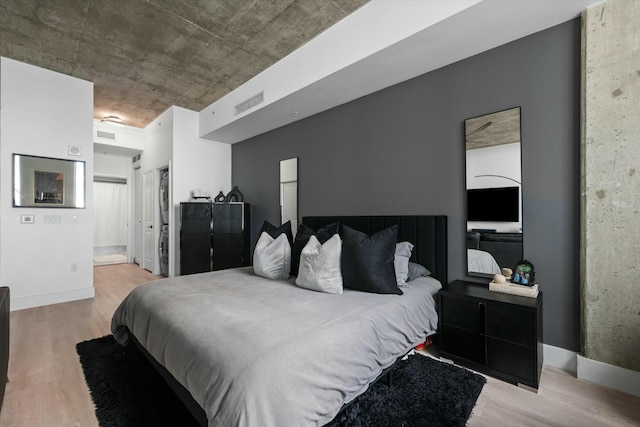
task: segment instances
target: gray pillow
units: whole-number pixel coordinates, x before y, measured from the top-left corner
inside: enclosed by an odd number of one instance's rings
[[[296,285],[300,287],[317,291],[333,294],[343,294],[343,284],[340,264],[342,244],[340,237],[337,233],[322,245],[314,235],[310,236],[308,241],[300,255],[300,262],[298,271],[298,275],[295,281]]]
[[[255,274],[266,278],[280,280],[285,280],[289,278],[291,259],[291,249],[288,238],[284,232],[275,239],[264,230],[260,236],[255,248],[253,258],[253,265]]]
[[[416,263],[410,262],[408,264],[409,271],[408,274],[407,282],[411,281],[417,278],[422,276],[426,277],[431,275],[431,273],[428,269],[421,265]]]
[[[394,264],[396,277],[396,281],[399,288],[407,285],[408,276],[409,272],[409,260],[411,256],[411,252],[414,246],[412,243],[404,241],[396,244],[395,254],[394,259]]]

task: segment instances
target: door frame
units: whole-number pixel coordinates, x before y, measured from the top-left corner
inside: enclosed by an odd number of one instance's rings
[[[157,243],[156,233],[157,225],[156,217],[157,213],[155,206],[157,187],[156,183],[157,179],[153,169],[142,172],[143,186],[142,185],[143,199],[142,207],[143,213],[142,218],[143,218],[142,267],[155,275],[157,271],[157,256],[154,256],[156,251]],[[148,246],[148,238],[152,239],[149,243],[151,247]],[[150,238],[147,233],[151,234]]]
[[[126,234],[126,254],[128,263],[132,263],[133,253],[132,249],[133,241],[133,235],[131,226],[133,213],[132,202],[132,197],[133,195],[131,177],[106,173],[93,173],[92,185],[98,177],[98,181],[103,181],[111,179],[115,181],[124,181],[127,191],[127,203]]]
[[[134,165],[133,170],[133,201],[132,205],[133,209],[133,226],[132,258],[131,262],[135,263],[142,267],[143,259],[143,210],[142,205],[143,201],[142,178],[142,170],[141,165]]]
[[[169,261],[168,276],[171,277],[175,274],[173,266],[175,254],[173,238],[174,222],[173,203],[172,199],[173,187],[171,171],[171,161],[169,164],[147,170],[143,172],[142,206],[143,214],[143,262],[142,267],[147,270],[156,275],[160,275],[159,248],[159,239],[162,226],[160,214],[159,199],[159,189],[162,173],[168,170],[169,174],[169,216],[168,220],[169,240]],[[147,246],[145,242],[145,232],[149,224],[146,223],[147,204],[150,204],[152,243],[151,258],[147,261]],[[148,173],[152,180],[150,200],[146,195],[147,188],[143,185]],[[145,264],[149,262],[150,266]]]

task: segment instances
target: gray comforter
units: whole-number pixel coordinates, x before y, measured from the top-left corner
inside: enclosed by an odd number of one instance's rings
[[[343,295],[331,295],[299,288],[290,281],[274,281],[255,276],[251,267],[242,268],[157,280],[138,287],[130,293],[117,309],[112,320],[112,331],[118,343],[127,344],[126,326],[147,350],[186,388],[204,409],[211,426],[293,426],[322,425],[330,421],[344,404],[365,391],[372,380],[399,357],[436,330],[437,318],[432,294],[441,286],[434,278],[419,278],[403,289],[404,295],[381,295],[345,290]]]

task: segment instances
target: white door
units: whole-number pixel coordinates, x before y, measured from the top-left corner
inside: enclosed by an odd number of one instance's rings
[[[143,201],[142,180],[141,167],[134,168],[134,244],[133,242],[134,250],[134,263],[141,265],[143,258],[143,248],[142,244],[143,240],[143,208],[142,210]]]
[[[286,223],[287,221],[291,221],[292,230],[297,231],[298,226],[297,209],[297,181],[282,183],[282,223]]]
[[[155,249],[155,236],[153,228],[154,222],[154,171],[149,171],[144,173],[143,182],[143,221],[144,233],[143,264],[143,268],[153,273],[154,271]]]

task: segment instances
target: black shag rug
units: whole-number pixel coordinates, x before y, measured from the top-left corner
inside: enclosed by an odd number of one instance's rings
[[[384,380],[379,381],[344,410],[328,426],[332,427],[417,426],[464,426],[486,381],[484,377],[462,368],[419,355],[414,355],[397,363],[391,374],[391,386]],[[91,392],[100,426],[193,426],[198,425],[188,411],[135,345],[121,347],[110,335],[77,344],[77,350],[87,383]]]

